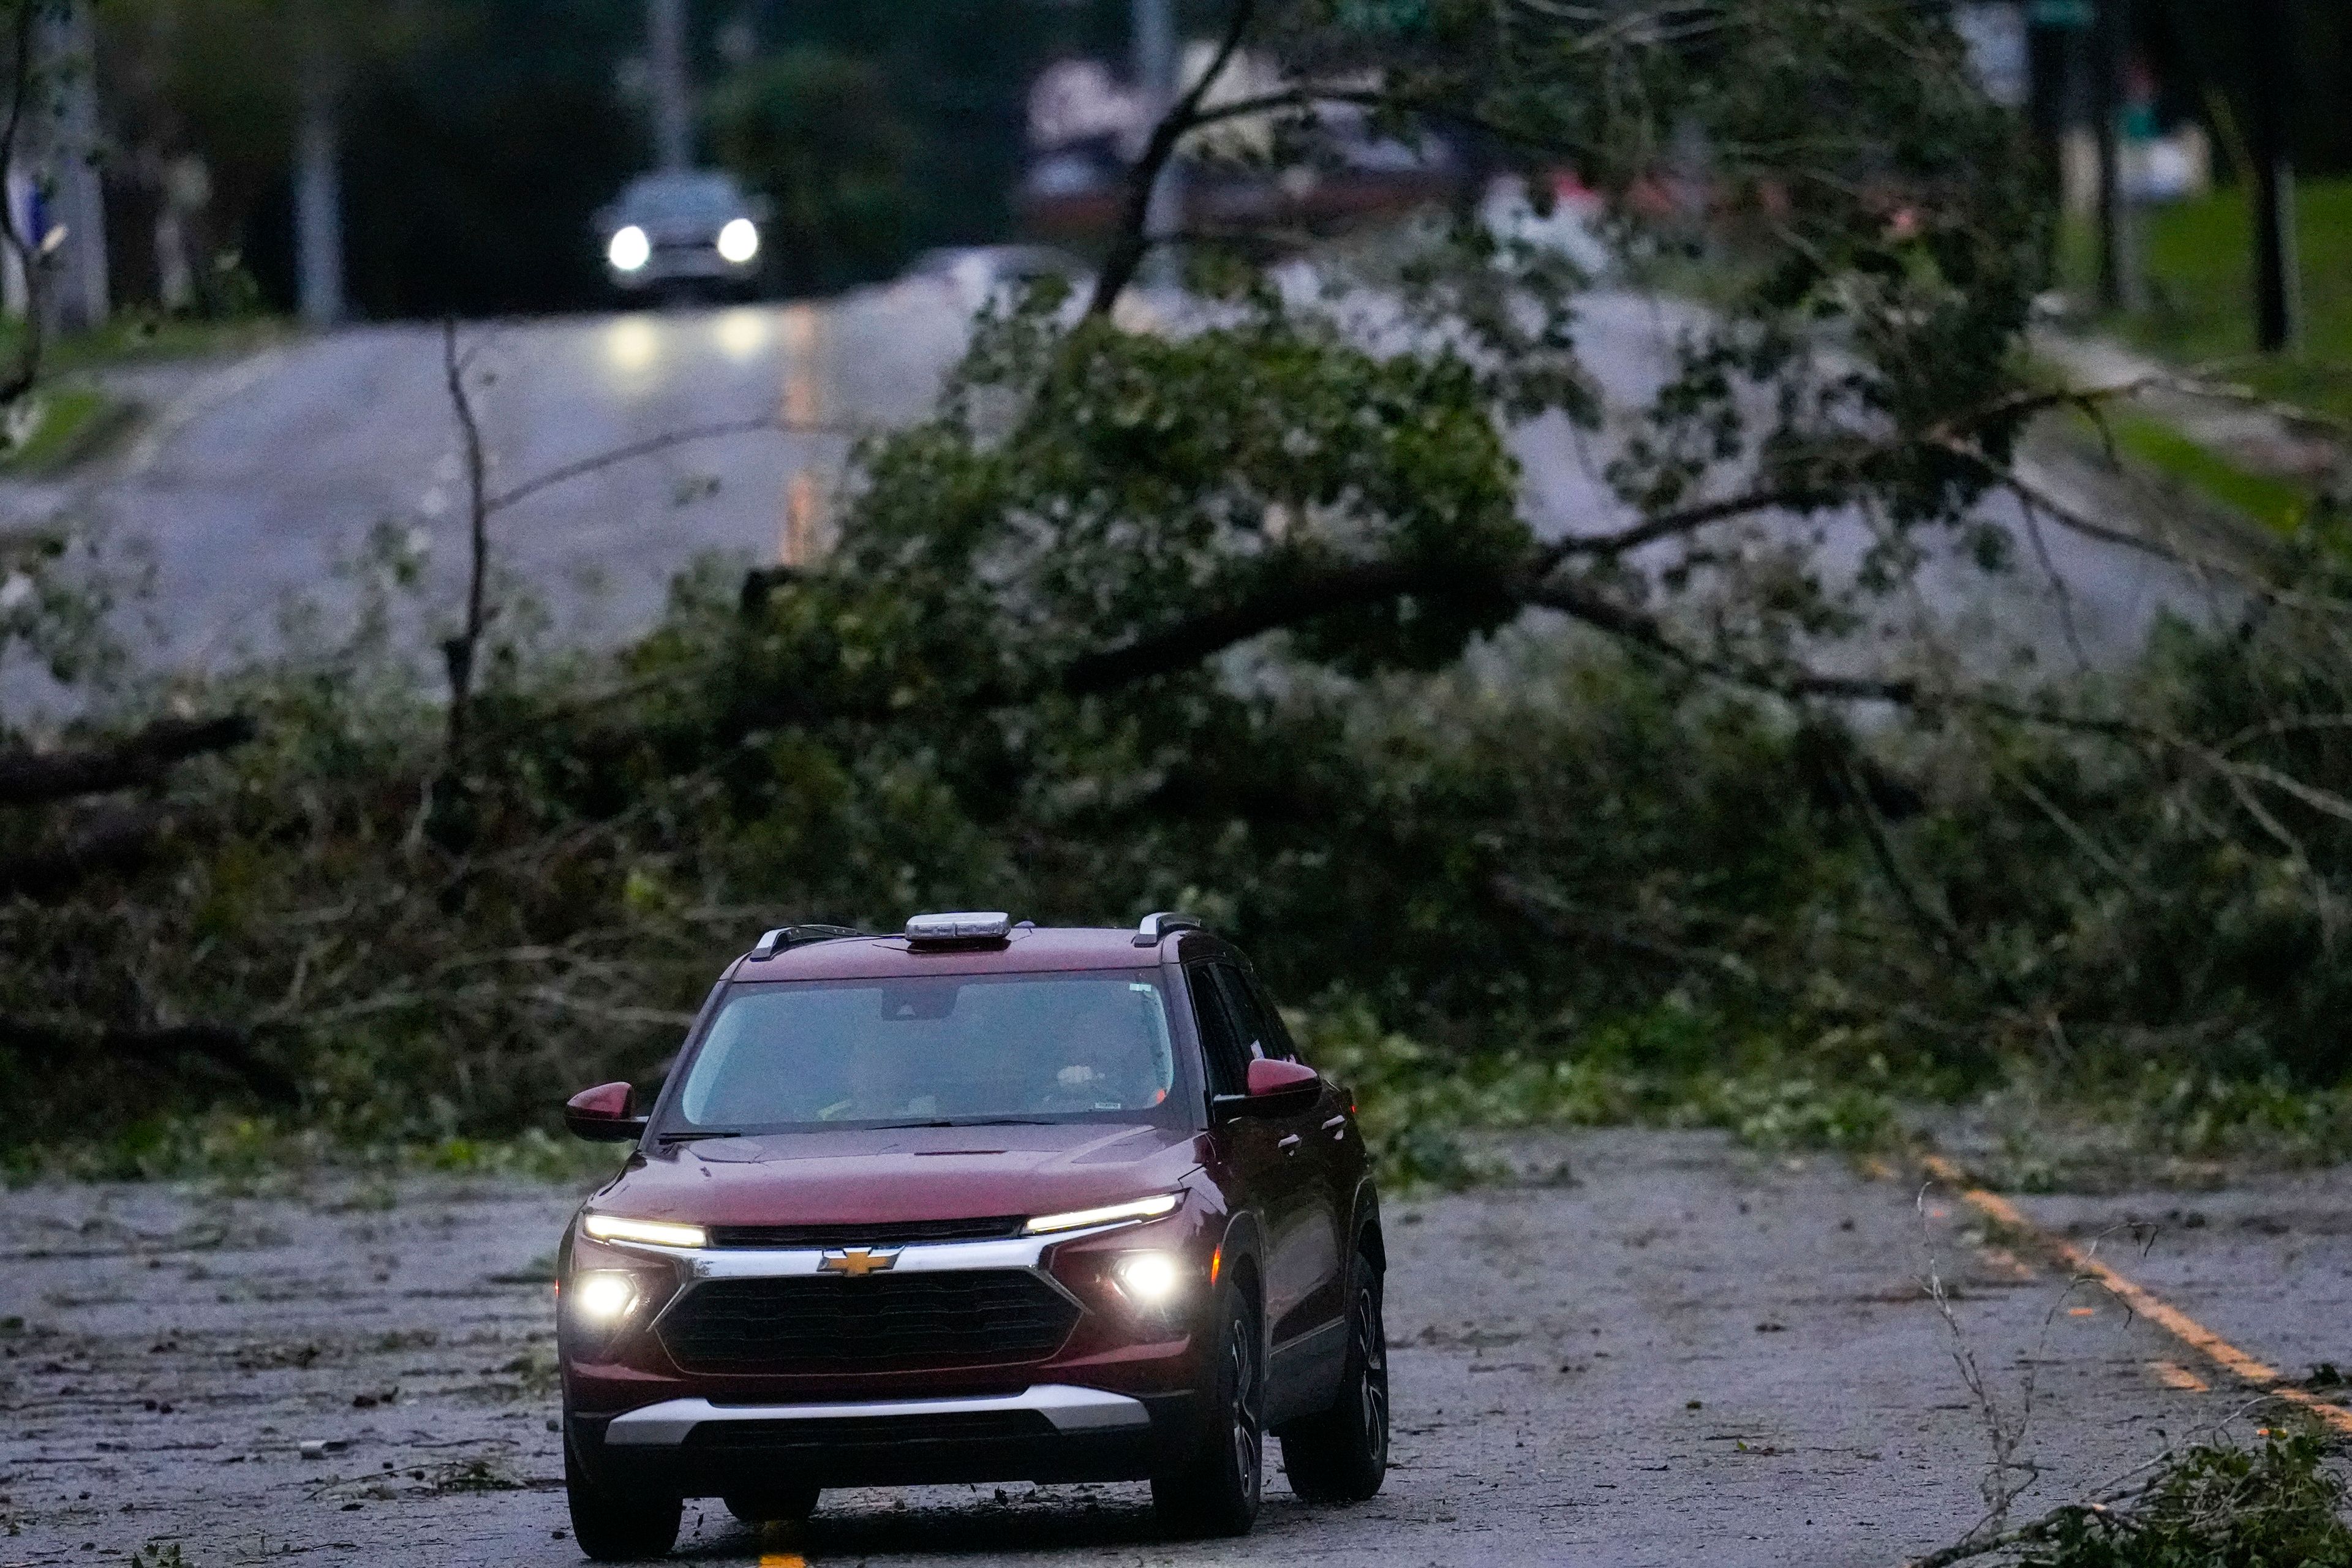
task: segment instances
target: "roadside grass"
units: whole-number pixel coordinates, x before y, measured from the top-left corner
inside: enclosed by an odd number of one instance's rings
[[[1828,1151],[1859,1156],[1900,1147],[1907,1136],[1898,1108],[1907,1098],[1934,1091],[1924,1079],[1906,1083],[1875,1057],[1845,1062],[1853,1053],[1833,1040],[1803,1055],[1769,1036],[1746,1035],[1731,1022],[1673,1005],[1592,1028],[1570,1056],[1505,1050],[1465,1059],[1448,1058],[1379,1025],[1363,1007],[1345,1005],[1292,1018],[1309,1059],[1355,1091],[1364,1135],[1384,1181],[1400,1188],[1470,1186],[1505,1173],[1476,1148],[1476,1134],[1511,1130],[1625,1125],[1724,1129],[1750,1148]],[[1699,1065],[1707,1051],[1729,1065]]]
[[[2119,452],[2168,478],[2204,499],[2239,513],[2282,535],[2294,535],[2315,516],[2315,496],[2293,481],[2249,470],[2222,453],[2200,444],[2153,416],[2121,410],[2107,416],[2106,429]]]
[[[2228,374],[2273,399],[2352,420],[2352,177],[2302,181],[2297,192],[2304,327],[2300,351],[2273,358],[2254,353],[2252,216],[2244,189],[2227,186],[2201,198],[2145,210],[2140,231],[2149,300],[2146,310],[2105,320],[2101,325],[2149,352],[2180,362],[2204,365],[2225,362]],[[2061,274],[2079,294],[2093,278],[2093,239],[2086,225],[2069,224],[2062,240]]]
[[[66,385],[36,394],[30,424],[19,443],[0,455],[0,471],[21,478],[47,478],[97,454],[135,421],[136,407],[88,385]]]
[[[400,1176],[432,1173],[496,1176],[551,1183],[573,1183],[608,1176],[626,1155],[626,1146],[590,1143],[533,1127],[504,1138],[445,1137],[437,1140],[380,1141],[349,1136],[294,1120],[216,1110],[159,1112],[107,1137],[22,1142],[0,1150],[0,1180],[14,1187],[42,1181],[212,1181],[236,1191],[259,1193],[302,1186],[310,1176],[331,1171],[376,1179],[377,1207],[392,1205],[390,1182]]]
[[[1624,1126],[1722,1129],[1748,1149],[1895,1161],[1934,1146],[1955,1153],[1988,1185],[2015,1191],[2098,1190],[2141,1181],[2208,1185],[2246,1167],[2298,1168],[2352,1161],[2352,1086],[2309,1089],[2279,1076],[2249,1078],[2149,1061],[2132,1068],[2054,1069],[2031,1058],[2010,1061],[1990,1084],[1893,1068],[1854,1038],[1791,1039],[1672,1005],[1580,1033],[1568,1055],[1505,1050],[1458,1060],[1378,1026],[1366,1010],[1344,1005],[1292,1018],[1310,1059],[1356,1091],[1364,1134],[1385,1182],[1400,1187],[1467,1187],[1508,1174],[1503,1163],[1482,1152],[1483,1135],[1524,1129]],[[1698,1058],[1700,1041],[1718,1053],[1712,1064]]]
[[[56,374],[126,364],[248,353],[299,337],[302,329],[286,319],[263,314],[216,319],[166,316],[151,311],[125,310],[95,330],[63,336],[47,344],[44,356],[45,374]],[[0,361],[12,361],[21,341],[21,324],[0,319]]]
[[[2352,1088],[2302,1088],[2279,1079],[2240,1079],[2151,1063],[2134,1073],[2119,1073],[2093,1083],[2061,1079],[2038,1067],[2020,1063],[2001,1084],[1962,1105],[1932,1108],[1919,1120],[1980,1179],[1997,1189],[2027,1192],[2106,1190],[2150,1184],[2191,1188],[2221,1183],[2236,1169],[2314,1167],[2352,1161]]]

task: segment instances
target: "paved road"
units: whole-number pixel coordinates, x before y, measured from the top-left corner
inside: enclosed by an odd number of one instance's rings
[[[430,551],[420,606],[425,623],[450,621],[461,604],[466,513],[458,429],[445,383],[441,329],[424,325],[339,331],[229,363],[152,368],[121,376],[122,389],[150,410],[146,428],[116,458],[60,484],[0,486],[0,520],[68,515],[101,523],[114,551],[151,550],[156,587],[151,608],[165,662],[218,666],[243,648],[271,647],[289,604],[309,598],[333,636],[345,626],[353,592],[343,572],[382,524]],[[749,307],[467,325],[460,338],[475,369],[494,493],[580,459],[691,427],[776,417],[860,426],[905,421],[925,407],[962,333],[955,304],[936,287],[911,285],[817,306]],[[724,552],[740,564],[778,560],[793,509],[821,501],[840,472],[844,439],[766,431],[682,445],[540,493],[496,518],[499,561],[551,611],[562,640],[593,643],[643,625],[658,610],[671,577],[706,552]]]
[[[241,650],[276,647],[290,605],[306,601],[319,611],[310,635],[332,640],[347,632],[355,594],[345,571],[380,525],[428,550],[428,570],[399,627],[418,648],[450,626],[461,602],[465,546],[457,430],[443,383],[439,329],[411,325],[341,331],[226,364],[157,367],[122,375],[122,387],[152,411],[145,430],[113,459],[58,484],[0,483],[0,527],[59,514],[99,522],[119,560],[147,552],[155,587],[146,611],[160,665],[219,667]],[[479,389],[495,491],[582,458],[688,427],[771,417],[883,427],[919,415],[964,337],[963,302],[937,285],[915,282],[824,302],[469,325],[463,340],[491,384]],[[651,620],[676,574],[711,551],[740,566],[779,559],[796,515],[815,524],[842,469],[843,440],[764,431],[680,446],[541,493],[496,519],[498,560],[547,609],[557,641],[605,642]],[[1919,629],[1982,673],[2002,672],[2021,647],[2044,668],[2111,662],[2135,647],[2158,608],[2202,605],[2197,587],[2139,555],[2045,528],[2048,562],[2032,549],[2013,507],[1990,512],[2020,531],[2021,570],[1998,583],[1963,563],[1963,541],[1939,538],[1917,594],[1885,605],[1882,646],[1911,646]],[[1643,298],[1602,293],[1587,301],[1580,348],[1622,415],[1640,405],[1664,373],[1689,312]],[[1520,435],[1529,512],[1544,533],[1608,531],[1628,521],[1599,479],[1613,435],[1580,438],[1555,421]],[[1872,536],[1863,519],[1847,514],[1801,533],[1784,518],[1764,527],[1793,542],[1817,531],[1829,575],[1849,574]],[[2055,476],[2093,510],[2112,510],[2116,500],[2077,473]]]
[[[1955,1373],[1952,1335],[1917,1282],[1933,1260],[1968,1345],[2011,1410],[2032,1378],[2032,1421],[2021,1456],[2042,1468],[2022,1510],[2058,1502],[2245,1408],[2246,1394],[2148,1321],[1984,1242],[1967,1203],[1825,1162],[1761,1159],[1707,1134],[1602,1132],[1517,1144],[1526,1184],[1390,1205],[1396,1468],[1381,1497],[1354,1510],[1307,1509],[1274,1479],[1258,1532],[1242,1543],[1160,1542],[1140,1486],[835,1492],[797,1536],[755,1537],[711,1505],[689,1510],[681,1556],[721,1563],[792,1552],[811,1560],[1202,1563],[1888,1564],[1953,1537],[1979,1517],[1984,1426]],[[572,1195],[551,1188],[441,1180],[378,1187],[337,1178],[276,1198],[131,1187],[40,1187],[9,1194],[0,1228],[0,1566],[120,1561],[136,1547],[174,1544],[203,1568],[296,1552],[457,1568],[570,1563],[551,1414],[547,1254]],[[2041,1221],[2086,1238],[2133,1217],[2166,1222],[2147,1247],[2116,1245],[2127,1269],[2255,1354],[2300,1374],[2306,1361],[2352,1364],[2343,1307],[2352,1284],[2347,1172],[2197,1194],[2035,1200]],[[298,1456],[304,1438],[347,1445],[320,1460]]]

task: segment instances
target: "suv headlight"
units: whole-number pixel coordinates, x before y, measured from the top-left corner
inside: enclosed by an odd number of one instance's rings
[[[585,1324],[598,1328],[607,1328],[620,1321],[635,1306],[639,1293],[636,1281],[627,1271],[595,1268],[576,1273],[570,1283],[570,1305],[572,1314]]]
[[[1111,1273],[1118,1289],[1134,1307],[1160,1312],[1178,1303],[1185,1293],[1186,1271],[1181,1258],[1174,1253],[1156,1250],[1128,1253],[1114,1263]]]
[[[590,1213],[583,1215],[580,1226],[584,1234],[597,1240],[641,1244],[677,1248],[700,1248],[708,1245],[708,1233],[702,1226],[656,1220],[642,1220],[599,1213]]]
[[[1173,1211],[1181,1201],[1180,1194],[1163,1194],[1122,1204],[1038,1216],[1029,1219],[1022,1228],[1024,1235],[1036,1235],[1160,1217]]]

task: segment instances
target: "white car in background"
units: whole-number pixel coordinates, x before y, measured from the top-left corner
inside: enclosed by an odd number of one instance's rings
[[[631,294],[702,287],[743,290],[754,284],[761,274],[764,237],[761,227],[771,211],[763,199],[747,194],[730,174],[708,170],[650,174],[640,176],[595,216],[609,279],[617,289]]]

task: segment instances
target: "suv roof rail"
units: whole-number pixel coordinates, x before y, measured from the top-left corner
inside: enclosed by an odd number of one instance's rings
[[[1196,917],[1174,911],[1155,911],[1145,916],[1138,925],[1133,940],[1137,947],[1156,947],[1165,936],[1182,930],[1206,930],[1204,923]]]
[[[778,953],[798,946],[814,942],[870,936],[875,934],[853,928],[824,924],[804,924],[775,928],[764,932],[747,956],[753,962],[766,962]]]

